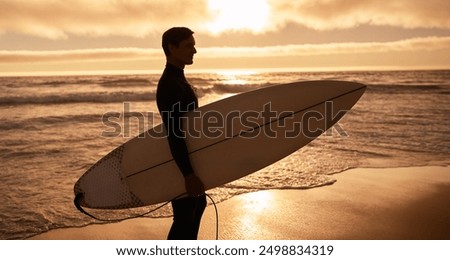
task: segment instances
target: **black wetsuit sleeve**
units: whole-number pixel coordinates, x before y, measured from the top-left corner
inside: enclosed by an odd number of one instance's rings
[[[185,106],[188,101],[183,95],[183,93],[169,86],[163,86],[159,91],[157,99],[161,116],[167,132],[167,136],[170,149],[172,155],[183,176],[186,176],[193,173],[193,169],[189,157],[189,153],[185,141],[186,134],[183,130],[182,120],[184,115],[188,111]]]

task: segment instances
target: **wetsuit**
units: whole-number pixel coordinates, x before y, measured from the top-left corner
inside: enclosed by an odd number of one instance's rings
[[[185,78],[183,70],[167,63],[158,85],[156,98],[158,107],[160,113],[168,135],[168,141],[172,155],[183,176],[193,174],[193,170],[189,158],[188,152],[184,138],[187,133],[183,133],[180,117],[185,113],[198,107],[198,100],[194,90]],[[206,205],[206,195],[198,197],[186,197],[172,201],[173,215],[173,223],[167,239],[197,239],[198,232],[202,215]]]

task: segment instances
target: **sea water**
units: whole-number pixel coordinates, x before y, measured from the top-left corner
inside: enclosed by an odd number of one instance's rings
[[[99,222],[80,213],[73,205],[73,185],[88,168],[114,148],[149,128],[161,123],[155,100],[156,87],[160,74],[140,75],[63,76],[29,77],[0,77],[0,195],[0,239],[21,239],[53,229],[87,225]],[[333,175],[349,168],[362,167],[387,167],[433,165],[448,165],[450,152],[450,71],[374,71],[342,72],[231,72],[187,73],[187,78],[196,89],[202,105],[243,92],[280,83],[309,80],[344,80],[361,82],[368,85],[366,92],[352,110],[347,113],[337,126],[295,153],[276,163],[251,175],[207,192],[218,202],[246,192],[268,189],[307,189],[331,184],[335,181]],[[120,211],[92,211],[96,216],[111,219],[119,219],[150,211],[152,206],[130,210]],[[165,206],[146,217],[167,217],[171,215],[171,207]]]

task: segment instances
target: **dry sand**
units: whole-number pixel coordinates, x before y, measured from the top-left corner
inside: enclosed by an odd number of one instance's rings
[[[429,166],[421,167],[375,169],[354,169],[335,175],[337,182],[329,186],[304,190],[269,190],[239,195],[217,205],[219,212],[219,239],[253,239],[260,240],[264,239],[297,240],[312,239],[316,240],[339,239],[450,239],[450,171],[448,167]],[[30,239],[50,239],[54,240],[65,239],[165,239],[171,224],[171,218],[156,219],[148,218],[141,218],[110,224],[98,224],[80,228],[69,228],[54,230],[33,237]],[[210,206],[206,209],[198,239],[215,239],[215,231],[216,221],[214,207]]]

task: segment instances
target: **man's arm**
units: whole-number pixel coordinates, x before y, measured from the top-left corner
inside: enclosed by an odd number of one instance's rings
[[[186,136],[186,132],[182,130],[182,121],[184,113],[182,113],[175,108],[170,110],[169,112],[163,112],[169,114],[162,116],[166,118],[164,123],[166,127],[168,140],[171,152],[174,159],[177,165],[185,177],[193,173],[194,172],[189,158],[189,153],[185,141]],[[179,107],[179,103],[173,105]]]
[[[175,93],[167,93],[167,99],[159,100],[158,104],[166,130],[171,153],[176,163],[185,179],[185,186],[188,194],[192,196],[198,196],[204,194],[204,187],[201,181],[194,173],[189,157],[189,153],[185,141],[187,133],[182,130],[183,124],[182,119],[186,112],[181,110],[180,97],[177,97]]]

